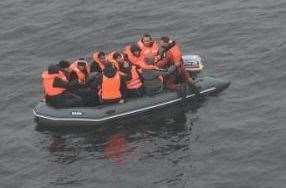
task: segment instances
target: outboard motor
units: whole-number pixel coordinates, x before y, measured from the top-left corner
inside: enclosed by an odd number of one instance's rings
[[[183,58],[183,63],[186,70],[192,72],[201,72],[204,66],[203,65],[201,56],[197,55],[185,55],[181,58]]]
[[[183,58],[183,64],[185,68],[189,73],[190,71],[190,73],[194,79],[197,77],[197,76],[202,70],[204,66],[203,64],[203,60],[202,60],[201,56],[197,55],[185,55],[181,58]]]

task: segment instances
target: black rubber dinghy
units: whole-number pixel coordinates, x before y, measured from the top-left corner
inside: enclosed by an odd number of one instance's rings
[[[61,127],[68,126],[97,125],[120,119],[133,118],[149,113],[155,110],[162,109],[173,106],[175,106],[183,100],[186,102],[190,102],[196,98],[194,94],[190,89],[186,88],[185,95],[181,95],[175,92],[168,92],[166,91],[160,94],[151,97],[147,96],[142,97],[138,98],[129,99],[126,103],[120,104],[115,104],[101,105],[94,107],[85,107],[63,108],[56,108],[49,106],[44,102],[40,102],[33,110],[35,117],[36,122],[40,125]],[[200,87],[200,93],[205,96],[215,93],[219,93],[225,89],[230,85],[229,81],[208,77],[207,77],[197,79],[196,85]]]

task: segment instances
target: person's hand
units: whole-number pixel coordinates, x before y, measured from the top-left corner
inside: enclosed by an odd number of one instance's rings
[[[195,83],[195,82],[192,78],[188,78],[188,82],[190,85],[194,85]]]
[[[128,62],[124,61],[123,66],[123,68],[129,68],[130,66]]]

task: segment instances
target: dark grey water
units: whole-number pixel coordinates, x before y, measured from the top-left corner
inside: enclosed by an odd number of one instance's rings
[[[194,188],[223,187],[237,187],[284,188],[286,184],[286,128],[285,124],[286,100],[286,67],[285,63],[286,39],[286,0],[181,0],[175,1],[167,0],[149,1],[130,0],[110,1],[72,0],[67,1],[51,0],[42,1],[32,0],[1,0],[0,5],[0,51],[1,59],[0,70],[1,94],[0,105],[1,109],[0,146],[0,187],[44,187],[163,187],[190,187]],[[196,51],[206,55],[208,60],[207,73],[216,77],[231,80],[232,86],[217,96],[209,98],[198,107],[185,113],[186,121],[179,122],[166,118],[154,121],[148,120],[131,125],[115,125],[86,130],[65,130],[37,131],[31,111],[41,96],[40,74],[44,67],[61,59],[85,55],[96,49],[108,50],[120,48],[129,43],[138,39],[141,33],[149,31],[155,36],[169,35],[183,44],[185,53]]]

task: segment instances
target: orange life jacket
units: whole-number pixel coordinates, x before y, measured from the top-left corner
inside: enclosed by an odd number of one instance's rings
[[[124,52],[127,56],[129,61],[134,65],[139,66],[137,67],[141,67],[141,63],[144,58],[144,57],[145,56],[141,55],[138,57],[133,55],[130,49],[131,47],[132,46],[127,46],[126,48],[125,46]]]
[[[44,71],[42,74],[42,84],[45,97],[46,96],[55,96],[63,93],[66,89],[64,88],[55,87],[53,86],[55,78],[59,78],[65,81],[67,81],[67,79],[64,73],[60,71],[58,72],[60,73],[50,74],[47,72],[49,71]]]
[[[141,50],[142,50],[141,52],[144,57],[146,54],[150,54],[150,53],[155,56],[157,56],[159,48],[159,46],[157,42],[155,40],[152,46],[150,47],[143,46],[145,45],[143,44],[142,40],[139,40],[137,43]]]
[[[88,75],[85,75],[78,67],[78,61],[77,61],[73,63],[72,63],[69,68],[70,70],[75,72],[78,78],[78,82],[81,84],[85,84],[87,80],[86,79]],[[86,69],[87,67],[87,74],[91,73],[90,72],[90,68],[88,64],[87,63]]]
[[[176,42],[171,48],[166,51],[163,58],[160,58],[161,60],[157,62],[156,66],[163,68],[167,68],[172,65],[175,64],[177,66],[181,66],[182,62],[182,52],[180,47]],[[158,54],[157,58],[159,58],[159,56]]]
[[[114,64],[117,69],[119,69],[119,65],[113,58],[113,54],[117,51],[112,51],[111,53],[107,54],[107,61],[108,61]]]
[[[178,43],[174,43],[176,44],[172,47],[166,52],[168,54],[166,54],[169,60],[175,64],[177,66],[181,65],[182,61],[182,53],[181,48]]]
[[[127,81],[126,84],[127,89],[137,89],[141,87],[142,86],[142,82],[138,73],[136,69],[136,66],[132,66],[131,71],[131,80]]]
[[[99,96],[100,94],[102,100],[109,100],[120,99],[122,96],[120,89],[121,85],[121,81],[119,72],[118,70],[114,76],[115,77],[110,78],[106,77],[103,73],[102,76],[103,76],[102,81],[101,87],[99,92]]]

